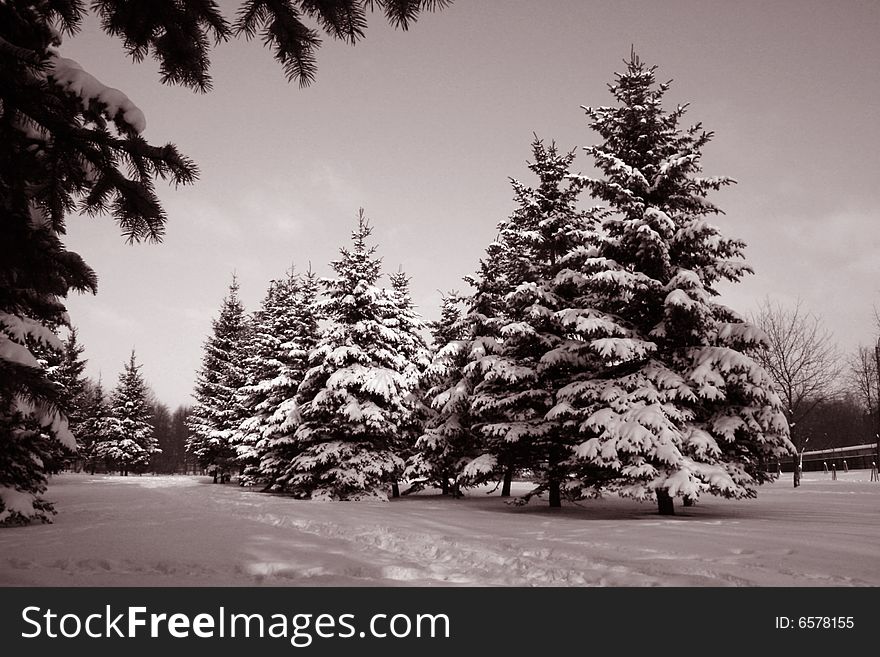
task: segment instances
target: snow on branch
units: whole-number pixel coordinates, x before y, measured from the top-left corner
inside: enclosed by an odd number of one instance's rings
[[[71,59],[54,55],[50,60],[48,76],[54,83],[81,99],[86,110],[93,101],[102,105],[108,116],[117,123],[137,133],[142,133],[146,127],[145,114],[120,90],[106,86],[92,75],[84,70],[79,63]]]

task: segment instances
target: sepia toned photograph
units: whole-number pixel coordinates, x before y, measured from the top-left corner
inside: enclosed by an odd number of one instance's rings
[[[875,1],[347,0],[0,0],[0,587],[880,587],[880,226],[880,73],[880,3]]]

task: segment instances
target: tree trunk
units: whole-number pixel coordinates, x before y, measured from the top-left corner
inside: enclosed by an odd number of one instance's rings
[[[658,506],[658,513],[661,515],[674,515],[675,513],[673,499],[668,493],[667,489],[656,489],[656,495]]]
[[[505,471],[502,486],[501,497],[510,497],[511,493],[511,487],[513,474],[513,470],[512,466],[508,466]]]
[[[441,494],[445,496],[449,494],[450,492],[450,488],[448,478],[444,477],[441,483]]]
[[[215,484],[218,483],[218,473],[215,469],[213,472],[213,482],[211,482]]]
[[[397,482],[393,482],[391,486],[392,490],[392,498],[399,498],[400,496],[400,492],[399,485]]]
[[[560,483],[558,479],[554,478],[550,480],[548,489],[549,493],[549,506],[552,508],[557,508],[561,507],[561,502]]]
[[[793,459],[793,485],[795,488],[799,487],[801,478],[800,473],[798,457],[796,455]]]
[[[693,498],[689,496],[685,495],[683,499],[683,506],[687,507],[691,507],[694,506],[695,502],[694,498]]]

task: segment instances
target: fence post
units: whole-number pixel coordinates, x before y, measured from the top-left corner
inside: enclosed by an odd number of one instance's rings
[[[836,480],[837,478],[836,464],[832,463],[832,480]]]

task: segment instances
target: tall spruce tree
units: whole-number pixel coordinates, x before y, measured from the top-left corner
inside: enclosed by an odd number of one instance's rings
[[[289,308],[300,284],[292,269],[284,279],[271,281],[260,308],[251,317],[251,329],[244,349],[243,386],[235,393],[244,419],[230,437],[230,443],[235,450],[236,460],[243,471],[239,484],[250,484],[258,480],[256,467],[260,461],[256,446],[279,400],[275,399],[275,393],[279,385],[284,356],[282,345],[286,342],[290,327]]]
[[[361,209],[357,229],[352,234],[353,248],[341,248],[341,258],[331,263],[338,277],[323,280],[326,298],[322,305],[330,324],[309,358],[311,367],[300,386],[298,397],[301,419],[294,435],[297,453],[293,460],[287,486],[297,494],[314,498],[347,499],[375,498],[387,499],[387,488],[399,479],[405,463],[396,450],[403,430],[412,415],[408,400],[413,386],[406,374],[408,337],[386,323],[394,307],[387,292],[376,285],[380,276],[381,260],[375,256],[376,247],[366,244],[372,230]]]
[[[141,470],[147,467],[153,454],[159,451],[151,421],[152,417],[152,406],[149,389],[142,376],[133,350],[129,360],[125,365],[110,399],[110,413],[107,425],[107,439],[100,445],[100,454],[118,469],[123,476],[127,476],[130,470]]]
[[[502,296],[498,316],[503,322],[493,351],[477,358],[471,369],[480,377],[472,392],[471,411],[484,438],[486,454],[509,473],[511,468],[528,469],[537,485],[524,499],[547,490],[550,506],[561,506],[563,484],[569,480],[571,455],[578,441],[575,425],[565,411],[559,393],[589,364],[590,357],[583,341],[573,334],[565,312],[573,298],[572,271],[596,238],[596,219],[594,214],[576,207],[584,182],[572,176],[573,152],[559,153],[554,143],[546,147],[537,137],[532,144],[533,160],[528,167],[538,178],[539,186],[532,188],[512,179],[516,208],[508,219],[500,223],[498,241],[503,247],[508,292]]]
[[[285,341],[280,344],[279,361],[281,365],[278,376],[265,384],[271,392],[272,403],[266,406],[260,437],[255,448],[259,457],[258,476],[267,489],[286,490],[297,471],[293,458],[298,454],[299,446],[295,438],[295,432],[301,417],[297,396],[298,390],[309,368],[309,355],[319,342],[319,322],[324,312],[319,306],[319,278],[310,268],[300,279],[286,309],[288,320]]]
[[[715,300],[719,280],[737,281],[749,270],[742,257],[743,243],[725,237],[706,218],[721,211],[708,200],[708,193],[732,182],[728,177],[701,177],[701,150],[713,137],[698,124],[683,129],[679,124],[687,107],[665,111],[661,103],[669,85],[655,83],[655,68],[644,65],[634,52],[610,89],[618,105],[585,109],[602,142],[587,149],[603,177],[582,179],[593,194],[607,204],[611,213],[603,223],[604,235],[592,257],[584,261],[580,275],[572,278],[581,300],[563,314],[579,333],[601,364],[592,376],[573,383],[564,390],[565,415],[580,424],[581,440],[574,450],[585,470],[581,482],[590,487],[595,470],[616,475],[616,490],[641,499],[656,495],[660,513],[674,513],[673,497],[693,499],[705,492],[735,497],[754,496],[756,486],[769,478],[767,465],[791,450],[786,419],[769,375],[747,354],[760,343],[763,333]]]
[[[391,287],[385,290],[389,300],[389,314],[385,320],[385,326],[399,334],[399,352],[403,358],[403,368],[402,373],[406,379],[409,391],[406,401],[409,411],[408,416],[402,421],[395,451],[404,461],[409,459],[415,454],[417,438],[421,435],[428,413],[428,409],[423,402],[422,378],[430,362],[430,353],[423,334],[426,328],[413,302],[409,286],[409,277],[400,270],[389,276]],[[400,494],[398,482],[392,482],[392,495],[397,498]]]
[[[83,373],[87,362],[82,357],[85,348],[78,343],[78,334],[75,327],[70,327],[68,334],[62,342],[60,349],[37,343],[33,345],[32,350],[44,368],[48,380],[56,387],[57,395],[56,404],[61,414],[66,418],[69,429],[76,441],[76,451],[54,441],[50,446],[51,457],[43,462],[48,472],[53,473],[72,460],[81,446],[79,435],[84,418],[82,406],[85,402],[85,391],[86,379]]]
[[[236,444],[239,461],[248,459],[244,483],[262,482],[269,488],[279,486],[278,478],[289,463],[291,455],[284,446],[296,420],[296,392],[307,368],[308,353],[317,344],[319,311],[317,307],[318,278],[310,269],[305,275],[295,275],[292,269],[286,278],[272,283],[260,311],[255,317],[248,358],[246,362],[246,383],[239,392],[246,415],[238,430]]]
[[[195,396],[196,401],[187,419],[190,435],[186,450],[196,457],[200,466],[212,474],[215,483],[226,481],[230,478],[236,462],[236,451],[230,440],[240,425],[244,414],[236,394],[244,383],[244,356],[248,338],[249,326],[243,306],[238,296],[239,286],[234,276],[227,293],[222,302],[218,318],[212,321],[212,333],[205,342],[202,365],[197,377]]]

